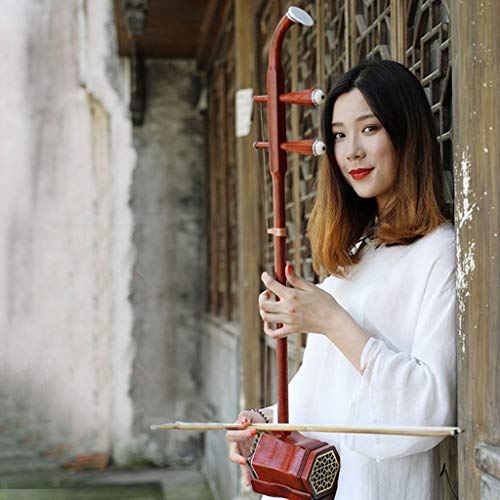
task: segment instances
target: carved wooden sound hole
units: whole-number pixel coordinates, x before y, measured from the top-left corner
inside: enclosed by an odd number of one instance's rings
[[[309,482],[314,491],[315,495],[319,495],[326,492],[332,488],[335,482],[339,468],[339,463],[332,449],[318,456],[311,471]]]

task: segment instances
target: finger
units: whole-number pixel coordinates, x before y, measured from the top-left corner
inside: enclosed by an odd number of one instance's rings
[[[264,311],[260,310],[260,315],[263,320],[269,323],[287,323],[289,318],[288,317],[288,316],[283,313],[271,313]]]
[[[229,457],[230,461],[241,466],[247,465],[246,464],[246,458],[242,455],[238,453],[233,453],[229,455]]]
[[[241,454],[240,454],[236,448],[232,449],[230,447],[229,459],[234,463],[238,463],[236,464],[242,465],[246,463],[246,458]]]
[[[259,294],[258,302],[260,306],[260,304],[269,303],[275,303],[277,302],[272,294],[269,290],[266,290]]]
[[[273,300],[273,296],[271,292],[269,290],[265,290],[259,294],[259,301]]]
[[[279,328],[273,329],[270,327],[270,323],[266,321],[264,321],[264,332],[273,339],[282,338],[294,333],[297,333],[285,325]]]
[[[287,281],[293,288],[303,290],[308,290],[312,284],[304,280],[297,275],[294,271],[292,266],[289,263],[285,268],[285,273]]]
[[[242,464],[241,469],[245,484],[247,487],[251,486],[251,473],[249,468],[248,465],[243,465]]]
[[[247,426],[250,425],[251,421],[251,416],[247,415],[247,412],[241,412],[239,416],[238,415],[237,423],[238,423],[243,426]]]
[[[237,463],[241,465],[246,463],[247,457],[249,456],[251,449],[253,439],[249,442],[245,443],[230,443],[229,448],[229,458],[232,462]]]
[[[280,298],[283,298],[287,297],[288,291],[286,287],[273,278],[266,272],[261,274],[261,279],[265,286],[274,293]]]
[[[287,304],[285,300],[277,301],[271,300],[259,297],[259,309],[264,311],[267,312],[272,312],[276,313],[284,310],[287,306],[286,304]]]
[[[248,410],[244,410],[239,413],[239,414],[237,418],[236,423],[242,425],[242,426],[246,426],[250,425],[253,421],[255,416],[254,412]]]
[[[235,431],[227,431],[226,434],[226,439],[231,442],[239,442],[246,441],[250,439],[256,435],[257,431],[254,429],[247,429],[249,430]]]

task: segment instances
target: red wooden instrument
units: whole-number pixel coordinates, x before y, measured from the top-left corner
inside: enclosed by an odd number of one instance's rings
[[[285,217],[285,194],[284,179],[287,168],[287,151],[316,156],[324,153],[326,148],[322,141],[304,140],[286,142],[286,104],[319,105],[324,99],[324,94],[318,89],[313,89],[284,93],[284,75],[281,63],[281,49],[285,33],[295,22],[310,27],[314,22],[306,12],[296,7],[290,7],[275,29],[271,42],[267,78],[267,96],[254,96],[254,102],[267,102],[269,142],[256,142],[253,147],[269,150],[273,195],[274,228],[267,230],[274,238],[274,257],[275,277],[281,284],[285,284],[286,242]],[[322,499],[333,499],[337,489],[340,459],[335,447],[327,443],[306,437],[297,432],[268,433],[260,432],[256,437],[248,462],[253,475],[252,484],[254,491],[274,497],[284,497],[291,500]],[[277,339],[277,367],[278,423],[288,423],[287,338]]]

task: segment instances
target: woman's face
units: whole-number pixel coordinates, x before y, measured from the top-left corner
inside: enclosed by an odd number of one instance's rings
[[[385,207],[390,195],[396,176],[396,154],[388,133],[375,116],[368,105],[362,93],[357,88],[351,91],[340,95],[336,100],[333,111],[332,128],[334,139],[334,154],[343,176],[353,188],[357,195],[363,198],[376,198],[379,212]]]

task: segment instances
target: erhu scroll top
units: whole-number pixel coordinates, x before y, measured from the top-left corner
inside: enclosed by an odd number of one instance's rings
[[[310,15],[307,12],[300,8],[291,6],[288,10],[286,14],[287,17],[294,22],[309,27],[314,25],[314,21]]]

